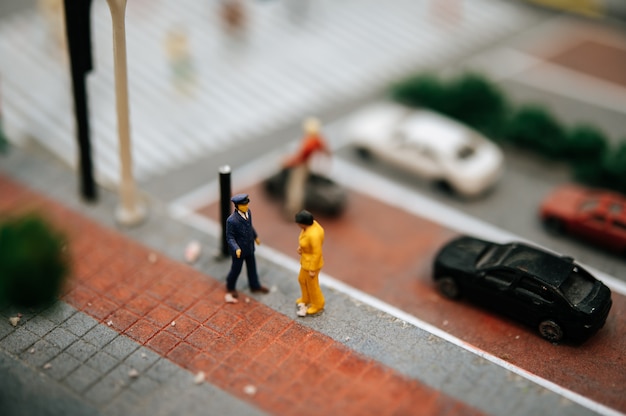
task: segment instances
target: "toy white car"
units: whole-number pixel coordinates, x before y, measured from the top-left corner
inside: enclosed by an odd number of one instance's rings
[[[412,109],[392,103],[386,103],[367,108],[353,117],[348,123],[346,133],[358,151],[363,156],[373,156],[423,177],[449,187],[460,195],[466,197],[478,196],[494,186],[501,175],[503,167],[503,155],[499,147],[477,132],[445,116],[426,109]]]

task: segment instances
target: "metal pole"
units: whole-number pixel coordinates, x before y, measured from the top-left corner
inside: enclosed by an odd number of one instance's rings
[[[121,201],[116,211],[116,218],[119,223],[128,226],[136,225],[145,219],[146,213],[145,207],[139,199],[135,183],[132,174],[132,161],[130,135],[126,53],[125,26],[125,14],[126,0],[107,0],[112,16],[116,95],[121,172],[120,185],[120,195]]]
[[[220,198],[220,208],[222,232],[221,239],[221,256],[225,257],[229,255],[229,250],[226,238],[226,226],[227,220],[232,210],[230,198],[231,198],[231,170],[230,166],[226,165],[219,168]]]
[[[64,4],[67,40],[70,57],[70,68],[71,72],[77,130],[77,138],[79,153],[80,182],[81,194],[85,200],[92,202],[97,200],[97,191],[93,174],[93,167],[89,128],[89,124],[85,78],[87,74],[92,69],[90,23],[90,14],[91,0],[64,0]]]

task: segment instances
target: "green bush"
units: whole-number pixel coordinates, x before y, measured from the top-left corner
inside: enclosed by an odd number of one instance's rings
[[[69,263],[65,253],[63,237],[55,231],[40,217],[33,215],[29,215],[7,220],[0,224],[0,300],[21,306],[36,307],[56,299],[69,269]]]
[[[391,96],[393,100],[410,107],[427,107],[439,112],[446,113],[445,105],[447,100],[445,87],[441,81],[434,75],[430,74],[422,74],[409,78],[396,84],[391,87]]]
[[[607,153],[603,161],[603,167],[606,177],[606,186],[611,189],[626,193],[626,138],[624,138],[616,149]]]
[[[411,107],[426,107],[456,119],[488,135],[495,136],[504,122],[508,106],[505,98],[501,91],[483,76],[475,73],[465,73],[445,83],[433,74],[421,74],[394,85],[391,89],[391,96],[393,100]]]
[[[508,105],[503,93],[495,85],[479,74],[469,73],[454,79],[450,82],[447,89],[446,114],[492,137],[497,137],[506,118]]]
[[[606,175],[601,158],[596,160],[581,160],[583,159],[574,160],[571,164],[574,180],[580,183],[595,187],[600,187],[607,182]]]
[[[4,133],[3,126],[2,127],[2,122],[0,119],[0,153],[6,153],[8,149],[8,141]]]
[[[527,105],[514,112],[504,131],[506,139],[517,145],[539,152],[546,156],[554,158],[564,157],[566,145],[566,137],[563,129],[560,125],[545,108],[535,105]]]
[[[609,149],[608,140],[600,130],[593,126],[586,124],[581,124],[571,129],[567,134],[563,157],[568,160],[572,168],[574,180],[587,185],[600,187],[605,186],[609,177],[604,166],[604,159],[608,153]]]
[[[579,125],[570,130],[567,135],[567,144],[565,150],[565,156],[573,162],[582,161],[600,161],[604,155],[608,148],[608,141],[605,135],[597,128],[590,125]]]

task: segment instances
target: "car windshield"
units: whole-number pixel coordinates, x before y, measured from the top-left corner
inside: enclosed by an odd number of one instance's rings
[[[502,260],[508,255],[512,248],[511,246],[502,246],[495,244],[487,247],[483,252],[478,258],[476,262],[476,268],[479,269],[493,265],[500,264]]]
[[[590,199],[585,201],[580,205],[579,210],[583,212],[589,211],[592,210],[597,207],[598,203],[597,199]]]
[[[575,265],[568,278],[561,284],[560,289],[565,296],[573,305],[577,305],[589,295],[593,288],[594,282],[590,275],[583,270],[576,266]]]

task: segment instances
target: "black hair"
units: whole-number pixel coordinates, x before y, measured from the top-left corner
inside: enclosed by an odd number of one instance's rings
[[[314,219],[313,215],[308,211],[306,210],[302,210],[296,214],[295,217],[295,222],[299,224],[308,225],[312,225],[314,220]]]

